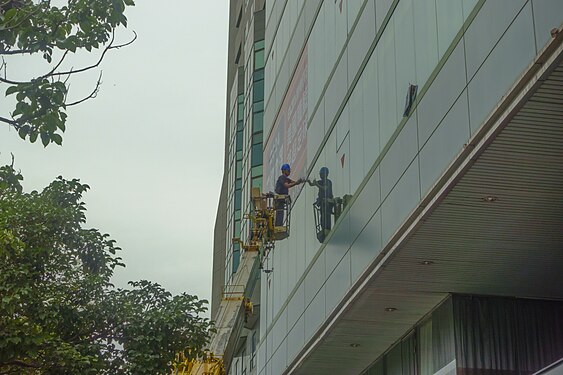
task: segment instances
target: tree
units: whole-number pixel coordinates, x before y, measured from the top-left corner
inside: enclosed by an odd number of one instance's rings
[[[114,270],[123,265],[117,254],[120,250],[109,236],[95,229],[84,228],[86,210],[82,197],[89,187],[76,179],[68,180],[59,177],[40,192],[24,192],[21,183],[23,176],[14,170],[13,164],[0,167],[0,374],[170,374],[175,354],[189,348],[190,355],[200,355],[209,338],[210,321],[202,316],[208,302],[187,294],[173,296],[157,284],[147,281],[132,282],[129,289],[117,289],[109,282]]]
[[[136,39],[136,35],[130,42],[119,45],[114,44],[116,28],[128,25],[124,13],[126,6],[134,6],[133,0],[76,0],[58,1],[66,5],[60,7],[52,5],[50,0],[0,0],[0,55],[2,59],[0,66],[0,86],[6,87],[5,96],[15,96],[16,105],[9,115],[0,113],[0,121],[16,129],[20,137],[33,142],[40,138],[44,147],[53,142],[60,145],[62,141],[61,133],[65,132],[67,115],[66,110],[96,96],[101,84],[101,73],[90,94],[84,97],[73,100],[68,99],[69,86],[68,81],[71,76],[98,68],[108,51],[128,45]],[[34,55],[40,56],[49,65],[44,73],[25,80],[14,80],[7,76],[8,59],[23,56],[29,61]],[[85,50],[89,52],[103,47],[101,54],[96,63],[84,67],[63,69],[65,61],[70,53]]]

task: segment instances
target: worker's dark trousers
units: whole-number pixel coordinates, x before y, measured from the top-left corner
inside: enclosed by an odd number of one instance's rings
[[[275,222],[275,226],[283,226],[284,224],[284,217],[285,199],[277,199],[275,203],[276,213]]]
[[[332,206],[327,202],[325,201],[321,201],[320,206],[320,222],[322,229],[327,230],[331,230],[331,210]]]

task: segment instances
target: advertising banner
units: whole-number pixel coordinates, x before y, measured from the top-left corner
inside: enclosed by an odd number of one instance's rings
[[[276,180],[281,173],[280,169],[282,164],[287,163],[291,166],[291,177],[294,181],[304,176],[306,163],[308,105],[307,100],[308,93],[307,66],[307,48],[305,48],[287,92],[269,138],[264,149],[264,191],[274,191]],[[298,194],[303,184],[291,191],[293,196]]]

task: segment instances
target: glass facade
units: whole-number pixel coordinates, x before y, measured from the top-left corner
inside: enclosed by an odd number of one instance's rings
[[[313,205],[317,200],[317,189],[307,186],[292,191],[292,225],[290,238],[280,242],[264,261],[265,267],[274,271],[262,276],[260,334],[256,367],[258,374],[281,374],[326,321],[393,235],[415,209],[510,87],[548,41],[538,37],[536,20],[547,15],[542,1],[442,0],[277,1],[266,2],[266,38],[261,50],[255,44],[255,65],[264,64],[263,95],[252,98],[261,100],[262,121],[254,122],[257,142],[252,141],[251,152],[264,149],[263,157],[251,156],[250,161],[256,172],[264,191],[272,191],[276,175],[270,172],[291,157],[298,161],[300,157],[286,152],[276,156],[272,149],[294,150],[304,142],[304,164],[296,178],[318,179],[321,167],[328,167],[334,195],[342,200],[343,214],[333,218],[332,227],[322,242],[318,239]],[[365,374],[434,373],[455,360],[452,321],[435,310],[436,320],[426,320]],[[418,92],[411,109],[405,117],[405,103],[410,85],[417,85]],[[303,112],[305,131],[299,142],[289,137],[301,124],[297,118]],[[416,357],[411,356],[413,346],[420,350]],[[554,10],[560,6],[551,1]],[[451,316],[451,301],[447,308]]]
[[[444,302],[427,317],[417,324],[410,332],[365,370],[362,375],[393,375],[474,374],[532,374],[559,360],[563,349],[563,328],[559,322],[563,307],[562,302],[506,298],[453,295]]]
[[[237,18],[236,24],[231,27],[229,41],[231,50],[240,51],[233,62],[229,62],[230,91],[228,95],[228,110],[226,136],[227,142],[226,148],[225,177],[227,181],[226,212],[227,223],[225,229],[225,275],[222,288],[230,293],[229,297],[244,295],[244,301],[255,305],[259,312],[259,303],[254,296],[253,291],[260,278],[259,274],[251,273],[248,268],[252,266],[253,254],[247,255],[240,243],[248,242],[249,233],[248,222],[244,219],[251,209],[250,194],[252,186],[262,188],[263,170],[265,53],[263,1],[238,1],[232,3],[232,9]],[[243,337],[235,337],[234,347],[225,363],[227,373],[243,375],[256,373],[257,358],[258,326],[244,319]],[[224,309],[223,314],[213,318],[220,321],[225,315]],[[227,343],[219,343],[225,351]],[[223,298],[221,305],[227,302],[228,298]],[[233,324],[231,320],[220,324]]]

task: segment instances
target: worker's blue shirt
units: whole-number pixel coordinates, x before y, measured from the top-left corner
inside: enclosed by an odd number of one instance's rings
[[[289,190],[285,185],[285,183],[289,183],[293,181],[287,176],[283,174],[278,177],[275,188],[275,193],[279,195],[288,195],[289,191]]]

